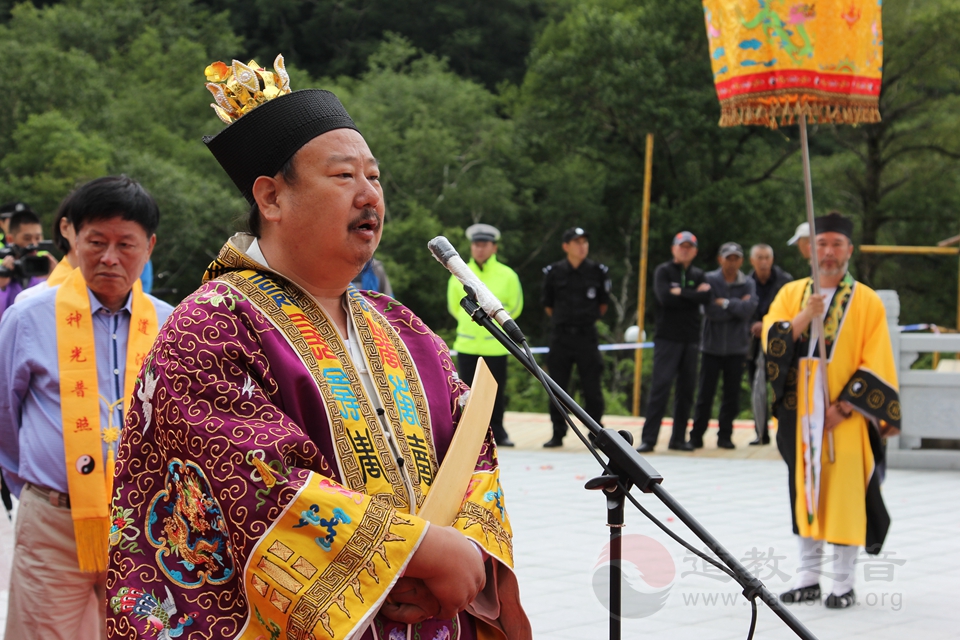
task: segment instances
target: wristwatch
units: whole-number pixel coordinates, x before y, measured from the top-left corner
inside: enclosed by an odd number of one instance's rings
[[[721,307],[725,310],[729,307],[730,303],[730,299],[724,298]]]

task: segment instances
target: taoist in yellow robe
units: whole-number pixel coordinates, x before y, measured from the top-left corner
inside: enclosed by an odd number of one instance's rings
[[[778,448],[787,464],[794,529],[800,541],[800,564],[793,588],[780,596],[785,603],[820,600],[820,567],[833,556],[833,586],[824,604],[830,608],[845,608],[854,604],[854,565],[860,546],[869,554],[879,553],[891,521],[879,493],[884,469],[884,437],[899,433],[900,411],[897,379],[884,306],[876,293],[849,275],[848,264],[853,252],[853,222],[835,212],[815,220],[815,248],[819,267],[821,295],[814,295],[811,277],[795,281],[781,288],[762,324],[768,377],[774,389]],[[823,320],[830,404],[825,406],[814,320],[818,314]],[[833,554],[825,555],[824,542],[833,544]]]

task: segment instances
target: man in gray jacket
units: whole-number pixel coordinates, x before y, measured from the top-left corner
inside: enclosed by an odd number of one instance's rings
[[[743,252],[740,244],[729,242],[721,246],[718,257],[720,268],[706,274],[705,281],[710,284],[711,300],[706,304],[700,349],[702,354],[699,390],[690,442],[696,448],[701,448],[710,417],[717,385],[721,372],[723,376],[723,393],[719,415],[718,448],[735,449],[732,439],[733,420],[739,412],[739,397],[746,356],[750,346],[750,320],[758,304],[754,280],[746,277],[740,270],[743,260]]]

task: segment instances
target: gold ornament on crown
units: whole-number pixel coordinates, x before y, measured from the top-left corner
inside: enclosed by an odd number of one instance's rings
[[[206,87],[214,96],[215,102],[210,105],[224,123],[231,124],[257,107],[279,96],[291,93],[288,74],[285,69],[283,55],[278,55],[274,62],[274,70],[268,70],[259,66],[254,59],[245,64],[233,59],[231,66],[219,61],[206,67],[205,74],[207,80]]]

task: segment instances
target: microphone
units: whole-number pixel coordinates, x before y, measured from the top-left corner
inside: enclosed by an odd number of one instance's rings
[[[503,307],[502,303],[496,298],[488,288],[469,268],[449,241],[443,236],[438,236],[428,242],[428,247],[436,259],[467,289],[474,293],[478,304],[488,316],[494,319],[513,340],[519,344],[525,342],[525,337],[515,322]]]

